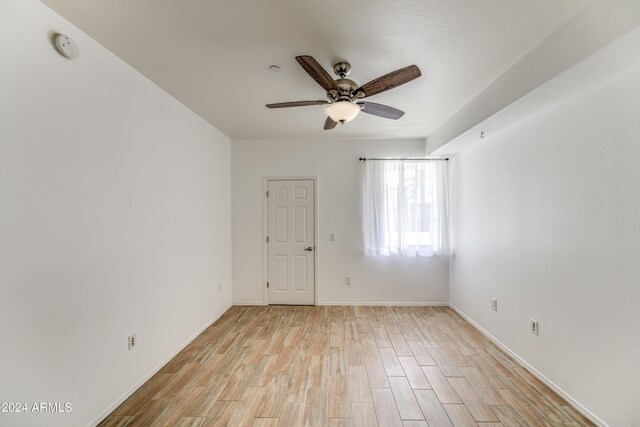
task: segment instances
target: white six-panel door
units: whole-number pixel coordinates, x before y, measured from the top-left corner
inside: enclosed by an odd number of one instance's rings
[[[314,263],[315,241],[315,196],[313,180],[268,180],[268,254],[269,304],[286,304],[313,305],[315,300],[315,267]]]

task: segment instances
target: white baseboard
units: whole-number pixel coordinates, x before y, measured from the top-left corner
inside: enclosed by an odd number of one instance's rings
[[[449,306],[448,302],[367,302],[369,301],[361,302],[344,302],[320,302],[315,305],[322,306]]]
[[[341,301],[339,302],[320,302],[314,305],[321,306],[449,306],[449,303],[445,302],[365,302],[345,302]],[[234,302],[233,305],[240,306],[252,306],[267,305],[262,302]]]
[[[459,309],[452,304],[447,304],[462,317],[509,355],[518,361],[524,368],[571,404],[574,408],[584,416],[597,425],[601,427],[608,427],[608,425],[594,414],[582,405],[571,396],[538,371],[525,360],[492,335]]]
[[[229,305],[212,319],[208,321],[173,352],[165,358],[145,375],[129,389],[98,415],[88,424],[88,427],[93,427],[100,423],[104,419],[146,382],[188,345],[199,335],[212,324],[222,316],[232,305]]]

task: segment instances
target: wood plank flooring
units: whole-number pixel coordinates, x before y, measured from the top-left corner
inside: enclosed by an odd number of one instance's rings
[[[580,426],[593,425],[561,398],[488,340],[449,307],[364,307],[234,306],[183,350],[103,421],[99,426],[189,426],[193,427],[230,426],[276,427],[321,426],[349,427],[468,426]]]

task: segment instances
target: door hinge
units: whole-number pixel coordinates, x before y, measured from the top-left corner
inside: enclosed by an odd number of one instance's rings
[[[269,243],[269,236],[266,237],[266,242]]]
[[[269,282],[267,282],[267,288],[269,288]]]
[[[266,191],[266,196],[268,199],[269,195],[269,191]]]

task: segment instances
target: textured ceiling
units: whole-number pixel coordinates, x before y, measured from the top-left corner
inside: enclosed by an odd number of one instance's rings
[[[425,137],[574,14],[584,4],[585,0],[416,0],[390,1],[366,0],[216,0],[41,0],[65,17],[158,85],[233,139],[318,138],[386,138]],[[397,121],[361,114],[352,122],[330,131],[323,131],[324,111],[319,106],[274,110],[265,108],[266,103],[302,100],[325,99],[325,93],[297,64],[294,57],[303,54],[313,55],[329,72],[334,61],[347,60],[352,64],[351,78],[361,85],[383,74],[410,64],[417,64],[424,74],[420,79],[369,99],[404,110],[406,115]],[[274,74],[267,67],[278,64],[283,70]]]

